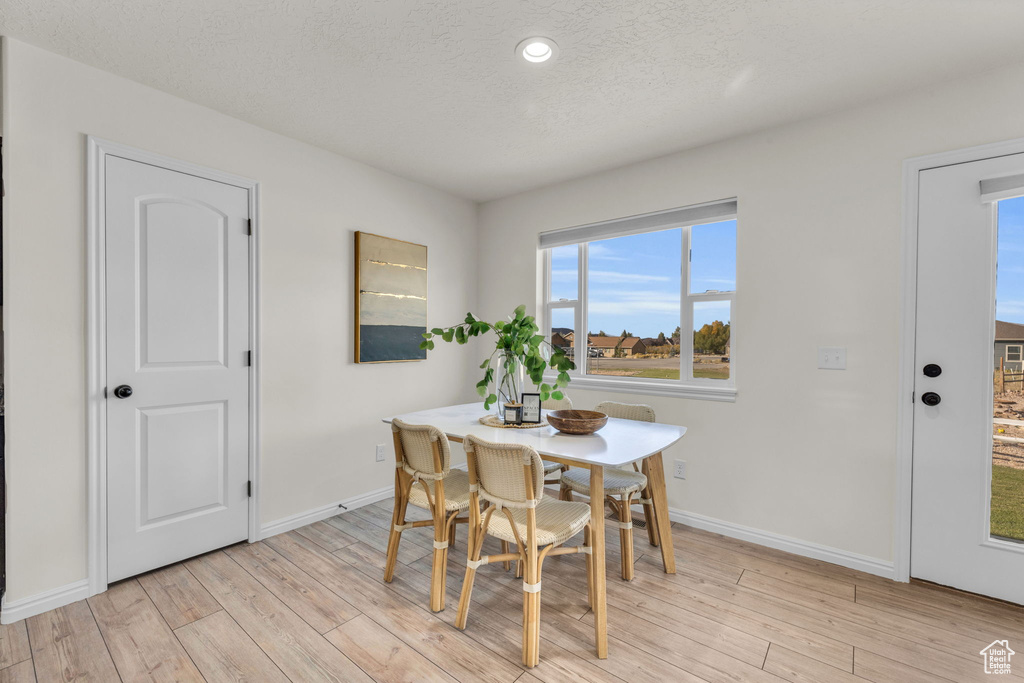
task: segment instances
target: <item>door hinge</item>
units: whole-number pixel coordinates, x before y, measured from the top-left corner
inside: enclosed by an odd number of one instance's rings
[[[252,354],[251,350],[246,352],[246,360],[245,362],[246,366],[252,366]]]
[[[249,237],[253,235],[253,231],[252,220],[250,217],[248,220],[247,218],[246,233]]]
[[[252,498],[252,482],[250,479],[247,483],[247,493],[248,497]]]

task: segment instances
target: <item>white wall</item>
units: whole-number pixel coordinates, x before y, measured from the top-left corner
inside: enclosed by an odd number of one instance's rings
[[[8,601],[15,601],[86,578],[85,285],[86,135],[93,135],[259,180],[262,194],[262,332],[263,336],[262,519],[266,523],[389,485],[394,462],[374,463],[374,445],[390,442],[390,431],[378,421],[385,414],[473,399],[470,371],[478,364],[464,348],[440,347],[427,362],[356,366],[352,361],[352,232],[364,230],[426,244],[429,248],[429,321],[432,326],[458,321],[476,305],[476,205],[261,129],[166,94],[12,40],[3,41],[3,119],[6,185],[4,270],[5,288],[8,532]]]
[[[472,399],[478,353],[441,346],[427,363],[357,366],[352,363],[351,231],[361,229],[424,243],[430,247],[430,325],[454,323],[471,309],[496,320],[517,304],[536,299],[535,235],[540,231],[733,196],[740,198],[736,319],[738,401],[731,404],[570,390],[577,403],[586,407],[605,397],[653,403],[661,419],[690,427],[684,442],[666,455],[689,461],[688,481],[668,480],[672,507],[880,559],[891,560],[894,486],[901,161],[908,157],[1024,136],[1024,67],[1013,68],[484,204],[474,205],[16,41],[5,40],[2,65],[5,180],[4,311],[8,445],[8,600],[19,600],[86,577],[85,296],[85,135],[90,134],[257,179],[262,183],[263,353],[263,519],[266,523],[385,486],[391,481],[392,463],[373,463],[373,445],[388,440],[380,415]],[[847,346],[849,369],[844,372],[816,370],[817,345]]]
[[[738,397],[734,404],[569,390],[576,404],[586,408],[605,398],[651,403],[661,420],[688,426],[688,435],[665,458],[688,461],[688,480],[668,479],[671,507],[885,561],[893,558],[902,161],[910,157],[1024,136],[1024,68],[1016,67],[874,103],[869,106],[763,132],[486,203],[480,213],[481,314],[493,316],[519,300],[536,301],[536,232],[736,196],[739,200],[738,287],[734,324]],[[817,371],[815,349],[820,345],[848,347],[847,371]]]

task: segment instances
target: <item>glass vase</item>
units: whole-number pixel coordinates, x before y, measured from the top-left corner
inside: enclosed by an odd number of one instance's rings
[[[521,393],[524,389],[526,377],[525,368],[520,359],[513,355],[503,355],[496,374],[497,380],[495,390],[498,400],[496,406],[496,411],[499,418],[503,418],[503,408],[506,403],[520,404],[521,398]]]

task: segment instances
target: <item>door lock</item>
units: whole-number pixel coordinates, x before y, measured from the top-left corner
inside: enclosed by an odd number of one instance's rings
[[[133,390],[131,386],[127,385],[120,385],[113,390],[114,396],[120,399],[126,399],[132,396]]]
[[[942,369],[940,365],[934,364],[926,364],[923,369],[923,374],[928,377],[932,378],[937,377],[942,374]]]
[[[934,406],[938,405],[941,401],[940,395],[934,392],[926,392],[920,397],[923,403],[928,406]]]

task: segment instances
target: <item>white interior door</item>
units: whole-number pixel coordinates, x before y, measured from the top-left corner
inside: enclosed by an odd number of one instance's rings
[[[124,578],[247,538],[249,421],[249,282],[248,235],[249,201],[247,189],[110,155],[105,176],[107,368],[107,518],[108,582]]]
[[[993,455],[994,349],[995,318],[1024,321],[1024,244],[1024,200],[1010,192],[985,197],[981,185],[1011,187],[1010,178],[1024,173],[1024,155],[1013,155],[921,171],[919,178],[918,272],[915,388],[911,576],[974,592],[1024,604],[1024,533],[1015,530],[1014,518],[1024,519],[1014,487],[1024,490],[1024,470],[1010,467],[1001,461],[993,467]],[[1016,193],[1024,196],[1024,176]],[[1018,465],[1024,467],[1023,447]]]

